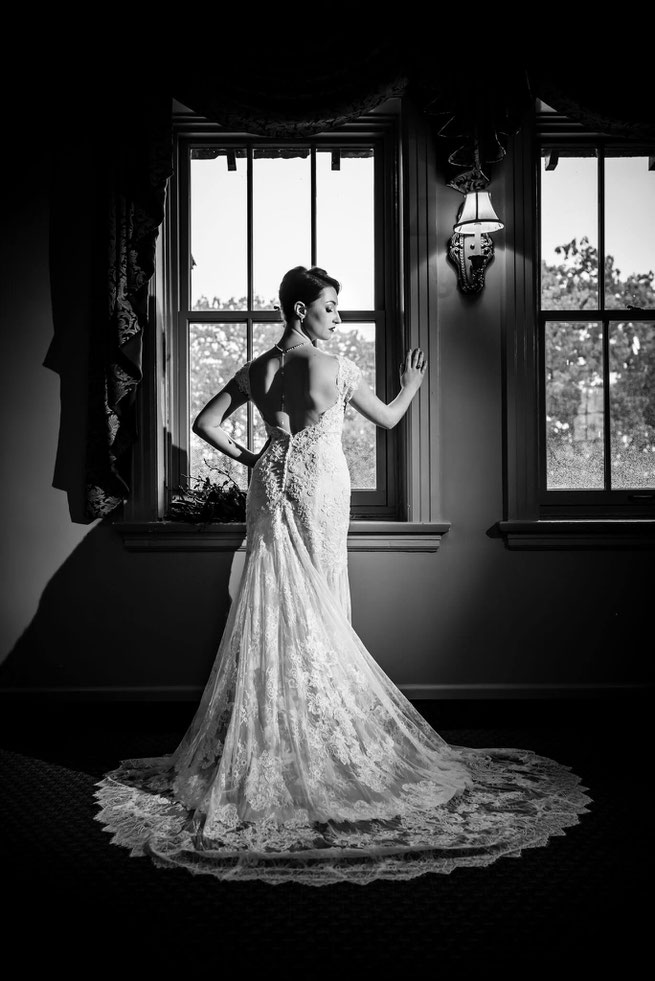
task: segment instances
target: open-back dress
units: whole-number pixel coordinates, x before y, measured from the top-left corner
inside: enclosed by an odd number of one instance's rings
[[[242,576],[199,707],[179,746],[167,756],[125,760],[97,783],[98,819],[117,845],[129,848],[133,856],[148,855],[158,866],[179,867],[225,879],[320,885],[342,881],[364,884],[377,879],[406,879],[425,873],[448,873],[459,866],[481,866],[541,844],[578,822],[591,800],[568,766],[519,748],[473,748],[447,744],[376,663],[352,626],[347,560],[351,480],[341,441],[345,409],[362,376],[356,363],[338,355],[336,402],[315,423],[295,433],[264,422],[270,443],[254,467],[247,494],[246,555]],[[235,375],[240,388],[250,397],[249,361]]]

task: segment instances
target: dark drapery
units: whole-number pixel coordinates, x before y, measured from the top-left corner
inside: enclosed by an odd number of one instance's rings
[[[153,275],[156,239],[164,216],[167,182],[172,172],[171,99],[167,92],[135,87],[122,99],[106,91],[96,93],[84,119],[72,136],[52,134],[51,287],[53,306],[54,336],[44,363],[61,376],[62,424],[53,484],[67,490],[73,520],[89,521],[112,512],[129,494],[131,449],[137,436],[136,393],[142,374],[141,364],[144,335],[148,328],[148,283]],[[84,387],[85,428],[77,450],[84,455],[83,502],[71,488],[78,476],[70,458],[69,444],[80,430],[79,418],[65,417],[69,402],[82,412],[80,393]],[[77,328],[81,306],[87,319],[87,336],[81,337]],[[69,168],[79,168],[82,160],[85,168],[71,180]],[[71,261],[74,255],[82,266],[81,270]]]
[[[436,57],[432,39],[376,38],[371,35],[363,46],[361,38],[341,38],[334,48],[302,44],[283,60],[268,41],[249,41],[247,61],[240,50],[221,49],[220,58],[175,59],[167,70],[158,70],[90,103],[92,157],[89,163],[95,176],[94,239],[89,245],[96,258],[84,275],[94,276],[93,303],[88,326],[86,478],[84,519],[89,520],[111,513],[130,493],[130,453],[136,438],[135,397],[141,375],[141,355],[144,333],[148,331],[147,288],[154,266],[155,242],[164,214],[167,181],[172,171],[171,98],[229,129],[271,137],[307,136],[342,125],[398,95],[410,97],[432,122],[448,166],[459,173],[479,163],[483,169],[502,161],[509,136],[520,128],[536,97],[542,99],[557,110],[608,133],[646,140],[655,140],[655,116],[651,107],[652,84],[644,69],[615,70],[610,81],[599,76],[595,62],[551,66],[505,57],[483,72],[466,69],[459,60]],[[65,347],[61,342],[67,316],[55,306],[55,337],[45,364],[62,373]],[[53,299],[66,264],[53,262]],[[57,253],[61,223],[53,225],[53,251]]]

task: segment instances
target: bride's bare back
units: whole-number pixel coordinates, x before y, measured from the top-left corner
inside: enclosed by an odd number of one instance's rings
[[[267,447],[257,454],[236,442],[221,427],[226,418],[250,398],[269,427],[281,429],[292,436],[317,424],[328,410],[337,404],[339,393],[337,387],[340,359],[315,347],[318,341],[329,342],[340,321],[338,310],[336,280],[333,285],[327,286],[309,303],[298,299],[286,313],[285,329],[279,343],[241,368],[247,371],[248,395],[238,383],[235,376],[204,407],[194,421],[193,432],[230,457],[253,467]],[[403,417],[422,382],[427,364],[421,349],[408,350],[400,369],[400,393],[387,405],[363,379],[349,398],[355,409],[378,427],[391,428]]]
[[[252,400],[265,421],[270,425],[280,427],[293,434],[318,422],[323,413],[333,406],[338,398],[337,383],[338,359],[317,349],[309,342],[296,350],[283,354],[276,348],[272,348],[250,363],[249,378]]]

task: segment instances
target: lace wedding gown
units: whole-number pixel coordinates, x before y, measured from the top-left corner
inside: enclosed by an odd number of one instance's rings
[[[228,880],[260,879],[273,884],[291,881],[312,885],[346,881],[363,884],[376,879],[406,879],[428,872],[448,873],[458,866],[484,866],[503,856],[518,856],[523,848],[539,846],[578,821],[590,801],[571,769],[527,750],[510,748],[477,749],[446,744],[385,674],[352,628],[346,544],[349,521],[350,479],[341,439],[345,408],[362,374],[350,359],[338,357],[337,400],[315,424],[294,434],[265,423],[271,442],[254,467],[247,497],[246,563],[200,706],[177,749],[168,756],[127,760],[98,782],[99,819],[115,844],[129,848],[133,856],[149,855],[158,866],[178,867]],[[249,395],[248,362],[237,373],[238,386]]]

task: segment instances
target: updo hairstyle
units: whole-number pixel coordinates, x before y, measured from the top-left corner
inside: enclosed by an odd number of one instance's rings
[[[332,287],[338,294],[341,288],[340,283],[334,278],[330,277],[324,269],[317,267],[307,268],[303,266],[297,266],[285,273],[279,288],[279,300],[284,319],[287,323],[295,317],[294,306],[298,300],[308,305],[317,299],[325,288]]]

